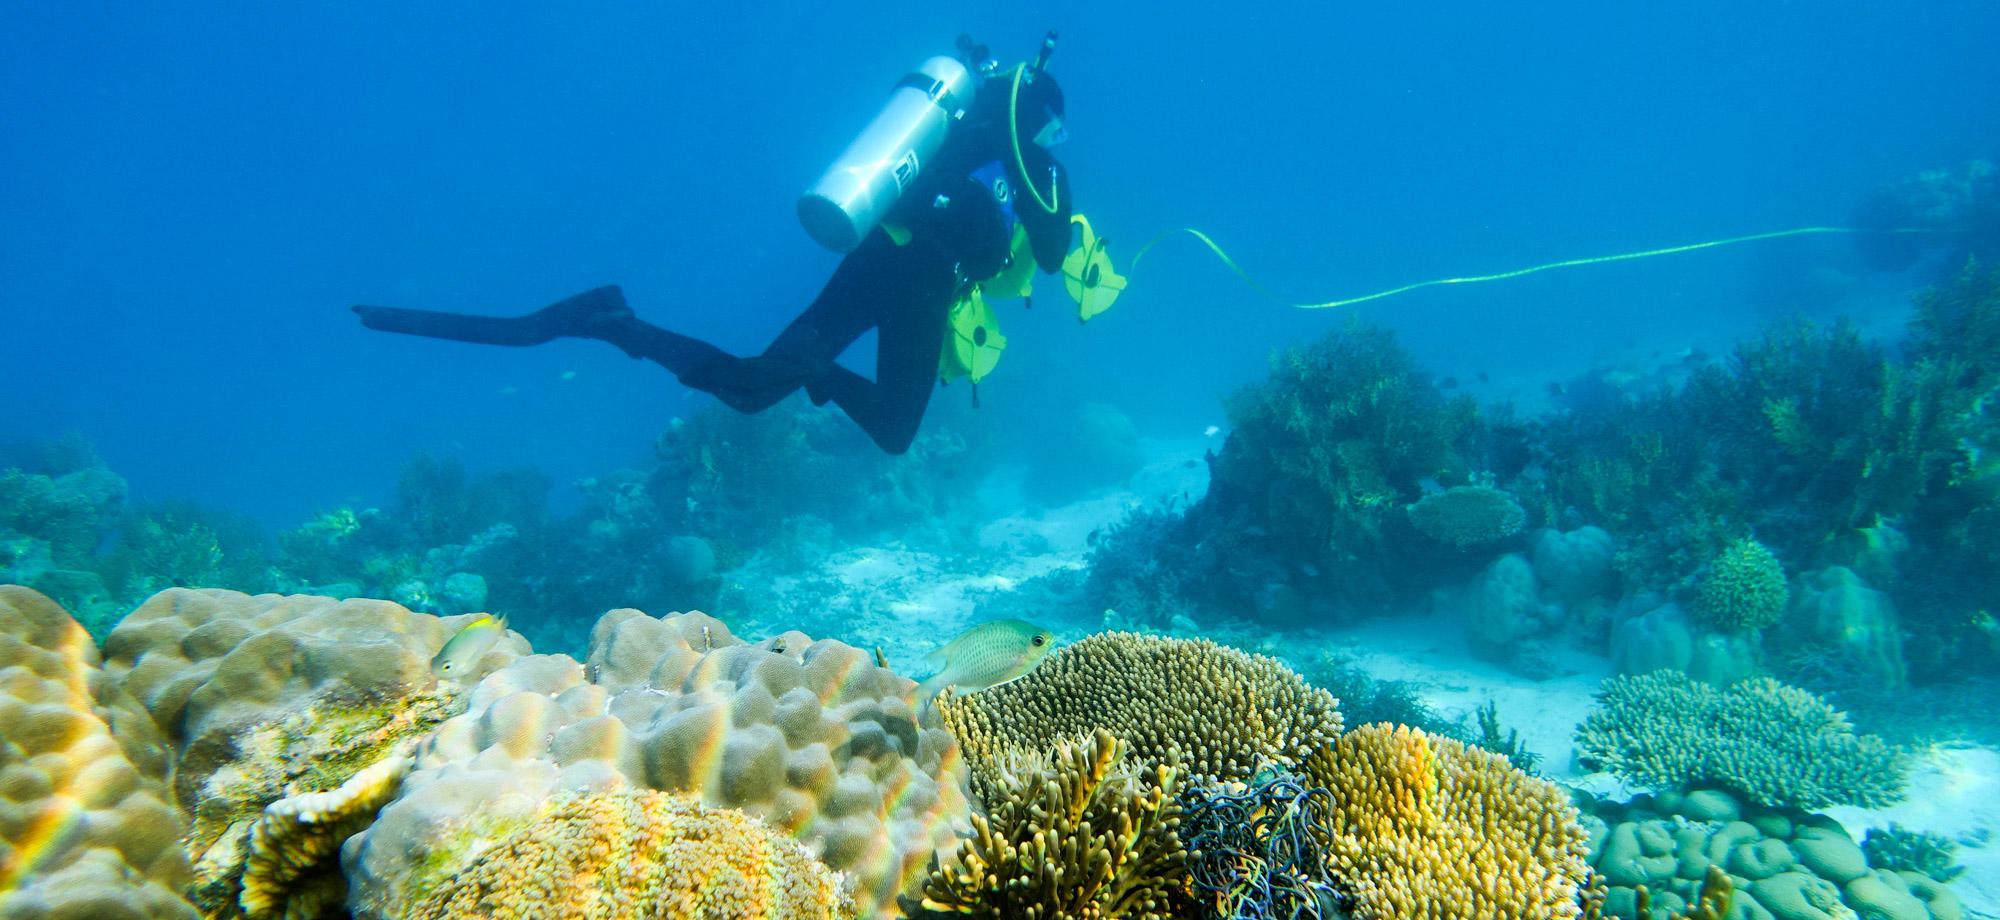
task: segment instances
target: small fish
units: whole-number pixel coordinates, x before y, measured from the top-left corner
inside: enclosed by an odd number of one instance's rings
[[[918,687],[918,700],[929,701],[947,687],[956,687],[962,692],[975,692],[1015,680],[1032,671],[1053,648],[1055,639],[1048,631],[1020,619],[1003,619],[975,626],[929,654],[925,659],[936,671]]]
[[[476,664],[507,632],[505,619],[488,614],[480,614],[457,632],[441,649],[432,660],[432,671],[439,679],[462,680],[469,675]]]
[[[576,379],[577,375],[577,372],[573,370],[568,370],[563,372],[559,375],[559,379],[565,381],[570,381]]]
[[[1212,438],[1221,432],[1220,426],[1215,425],[1208,425],[1203,432],[1204,437]]]

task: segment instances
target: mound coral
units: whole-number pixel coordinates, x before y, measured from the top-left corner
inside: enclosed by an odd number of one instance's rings
[[[398,798],[343,856],[357,913],[373,917],[401,917],[432,894],[443,880],[436,869],[496,843],[531,821],[540,802],[559,794],[626,787],[692,794],[706,806],[736,808],[801,841],[826,864],[853,877],[860,910],[871,915],[885,912],[921,879],[935,854],[953,843],[950,821],[969,811],[958,785],[958,748],[947,731],[919,727],[911,700],[914,683],[874,664],[868,651],[791,631],[751,645],[734,636],[722,622],[699,612],[656,619],[634,610],[616,610],[597,622],[587,666],[557,654],[523,658],[484,679],[471,693],[466,711],[438,728]]]
[[[955,859],[940,866],[924,884],[924,909],[997,920],[1121,920],[1165,920],[1174,916],[1185,871],[1186,853],[1175,829],[1181,809],[1176,799],[1180,773],[1169,764],[1138,768],[1125,764],[1126,745],[1099,728],[1087,742],[1059,743],[1047,757],[1017,751],[998,766],[997,784],[986,801],[989,814],[972,816],[973,835],[960,845]]]
[[[1565,791],[1513,768],[1504,757],[1406,727],[1378,724],[1358,728],[1307,760],[1301,772],[1332,792],[1330,853],[1335,883],[1355,920],[1421,917],[1569,918],[1578,916],[1590,873],[1585,835]]]
[[[1091,636],[1056,651],[1028,676],[972,695],[940,697],[939,714],[967,751],[976,790],[993,789],[1008,751],[1045,752],[1059,740],[1084,736],[1103,728],[1128,743],[1142,763],[1178,762],[1194,778],[1244,780],[1267,762],[1291,767],[1338,736],[1341,726],[1338,701],[1274,659],[1242,652],[1210,642],[1115,632]]]
[[[646,789],[563,795],[546,802],[532,820],[451,872],[451,878],[408,914],[416,920],[462,920],[472,918],[557,920],[671,918],[678,920],[735,920],[752,917],[773,920],[829,920],[854,916],[854,905],[842,890],[842,878],[812,857],[801,845],[738,811],[706,808],[691,798]]]
[[[1645,917],[1644,904],[1668,914],[1704,920],[1723,917],[1774,917],[1780,920],[1823,920],[1830,917],[1863,917],[1881,920],[1956,920],[1966,914],[1950,887],[1920,871],[1872,867],[1846,830],[1833,819],[1788,808],[1763,808],[1718,790],[1706,789],[1682,795],[1641,796],[1627,804],[1596,802],[1584,819],[1593,839],[1592,858],[1600,884],[1592,916]],[[1718,877],[1730,881],[1731,901],[1726,911],[1715,911]]]
[[[1698,683],[1677,672],[1664,670],[1649,674],[1609,678],[1598,692],[1600,704],[1577,730],[1578,760],[1588,768],[1608,770],[1636,783],[1669,790],[1709,784],[1734,790],[1756,804],[1813,808],[1844,803],[1870,807],[1892,803],[1902,796],[1904,766],[1900,757],[1878,737],[1855,734],[1845,715],[1814,695],[1767,678],[1746,680],[1723,690]]]
[[[1742,539],[1729,546],[1712,564],[1697,591],[1695,610],[1702,622],[1715,629],[1731,631],[1755,631],[1777,622],[1784,613],[1788,598],[1786,578],[1780,563],[1767,547],[1752,539]]]
[[[195,911],[177,892],[188,877],[187,858],[175,842],[186,822],[172,807],[165,780],[169,763],[167,744],[144,711],[100,669],[97,648],[84,628],[47,597],[21,586],[0,586],[0,754],[0,917],[82,916],[113,918],[194,917]]]
[[[1491,543],[1518,533],[1526,522],[1526,513],[1509,493],[1485,485],[1457,486],[1429,494],[1406,507],[1406,512],[1412,525],[1426,537],[1461,548]]]

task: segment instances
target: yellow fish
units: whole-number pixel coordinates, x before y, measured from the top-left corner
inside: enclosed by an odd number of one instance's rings
[[[1004,619],[976,625],[926,656],[935,673],[918,686],[918,700],[928,701],[947,687],[956,687],[963,693],[975,692],[1015,680],[1031,672],[1054,647],[1054,635],[1039,627],[1020,619]]]
[[[463,681],[469,677],[478,662],[507,632],[506,619],[488,614],[480,614],[449,639],[433,659],[431,665],[434,675],[440,679]]]

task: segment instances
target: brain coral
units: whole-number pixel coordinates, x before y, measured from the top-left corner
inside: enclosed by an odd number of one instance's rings
[[[829,920],[853,916],[854,904],[843,892],[841,877],[813,858],[801,845],[736,810],[706,808],[688,796],[630,789],[617,791],[561,795],[546,802],[530,821],[472,858],[408,915],[419,920],[639,920],[644,917],[683,920]]]
[[[1181,809],[1176,800],[1179,773],[1169,764],[1136,769],[1124,763],[1125,745],[1100,728],[1088,741],[1059,743],[1049,756],[1016,752],[1001,766],[999,785],[987,801],[988,815],[972,817],[973,833],[952,859],[934,871],[925,886],[924,909],[996,920],[1074,918],[1078,920],[1166,920],[1187,904],[1181,888],[1186,874],[1186,851],[1175,830]]]
[[[1788,589],[1785,574],[1777,558],[1762,544],[1750,538],[1733,543],[1711,565],[1710,570],[1697,589],[1695,610],[1702,622],[1715,629],[1734,631],[1758,630],[1777,622],[1783,614],[1788,600]]]
[[[1342,726],[1336,700],[1272,658],[1249,654],[1210,642],[1115,632],[1094,635],[1056,651],[1028,676],[975,694],[939,699],[939,714],[965,747],[977,787],[983,792],[997,779],[996,767],[1010,751],[1047,752],[1060,740],[1085,736],[1101,728],[1128,743],[1141,764],[1176,761],[1193,777],[1245,780],[1267,761],[1293,766],[1337,736]]]
[[[1901,799],[1904,767],[1901,758],[1878,737],[1855,734],[1845,715],[1814,695],[1767,678],[1747,680],[1723,690],[1693,681],[1678,672],[1663,670],[1644,675],[1608,678],[1599,692],[1600,704],[1577,730],[1578,760],[1588,768],[1609,770],[1629,780],[1656,788],[1683,789],[1693,785],[1716,785],[1736,791],[1753,803],[1813,809],[1841,803],[1873,808]]]
[[[1568,795],[1553,784],[1527,776],[1498,755],[1407,727],[1382,723],[1359,728],[1307,760],[1303,773],[1332,792],[1332,871],[1357,920],[1427,917],[1571,918],[1580,915],[1582,896],[1589,882],[1586,839]]]
[[[877,666],[865,650],[789,632],[751,645],[735,637],[722,622],[699,612],[656,619],[631,609],[608,612],[594,629],[587,668],[564,656],[531,656],[490,675],[471,691],[466,711],[438,728],[401,795],[342,856],[356,890],[349,903],[363,916],[400,916],[430,895],[438,881],[428,869],[505,837],[554,794],[632,787],[693,793],[704,805],[738,809],[804,842],[825,863],[852,876],[861,910],[871,915],[891,909],[898,895],[912,890],[936,854],[954,843],[949,821],[969,812],[958,781],[959,752],[948,731],[920,728],[910,699],[915,683]]]
[[[1412,524],[1418,531],[1435,540],[1463,548],[1493,542],[1518,533],[1526,522],[1525,512],[1509,493],[1484,485],[1456,487],[1428,494],[1405,509]]]
[[[196,912],[177,892],[188,877],[187,860],[175,841],[186,825],[171,805],[164,780],[169,762],[166,743],[143,710],[100,669],[97,649],[86,630],[50,599],[25,587],[0,585],[0,917],[193,918]]]

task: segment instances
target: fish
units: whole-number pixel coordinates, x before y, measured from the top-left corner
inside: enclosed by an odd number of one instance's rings
[[[1002,619],[974,626],[928,655],[925,660],[936,670],[918,688],[918,700],[929,701],[947,687],[956,687],[962,692],[974,692],[1010,682],[1029,674],[1056,645],[1051,633],[1031,623],[1017,619]]]
[[[480,614],[462,628],[448,640],[433,659],[431,665],[433,674],[441,680],[461,681],[469,677],[475,665],[507,632],[506,619],[488,614]]]

